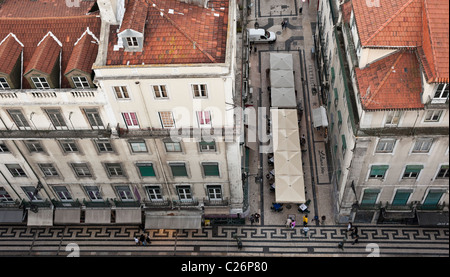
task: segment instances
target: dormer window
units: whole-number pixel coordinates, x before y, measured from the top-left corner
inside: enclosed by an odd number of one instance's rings
[[[86,88],[90,88],[90,84],[87,78],[82,76],[75,76],[71,78],[76,89],[77,88],[83,89]]]
[[[138,47],[139,45],[138,46],[138,41],[136,37],[128,37],[126,38],[128,46],[131,47]]]
[[[446,103],[449,97],[449,84],[445,83],[442,83],[438,85],[433,98],[433,103]]]
[[[44,77],[32,77],[31,79],[34,84],[34,86],[38,89],[49,89],[50,87],[49,83],[48,83],[46,78]]]
[[[5,89],[10,89],[10,87],[6,79],[2,77],[0,77],[0,89],[7,90]]]

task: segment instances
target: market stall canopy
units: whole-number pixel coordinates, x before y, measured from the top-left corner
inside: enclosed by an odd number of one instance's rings
[[[292,71],[282,70],[271,70],[270,73],[270,80],[271,88],[287,88],[291,89],[293,93],[295,93],[294,88],[294,77]]]
[[[322,106],[318,107],[320,108],[313,109],[313,123],[315,128],[323,126],[323,127],[327,127],[328,126],[328,122],[327,118],[326,109]]]
[[[177,211],[171,211],[165,212],[164,210],[160,212],[145,212],[145,229],[201,229],[202,216],[199,212]]]
[[[292,71],[293,69],[293,61],[292,54],[278,53],[270,53],[270,66],[271,70],[288,70]]]
[[[292,88],[278,88],[274,87],[276,88],[271,88],[271,105],[272,107],[285,108],[296,108],[296,101],[295,92],[293,93],[292,94],[293,90]]]
[[[271,107],[286,108],[296,108],[295,84],[294,80],[292,54],[270,53],[270,72],[271,102]]]

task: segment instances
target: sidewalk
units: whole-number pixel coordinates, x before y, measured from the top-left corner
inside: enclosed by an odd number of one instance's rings
[[[259,26],[277,34],[277,40],[275,44],[258,44],[254,46],[258,49],[250,53],[250,78],[253,91],[253,107],[257,110],[259,106],[266,110],[264,115],[257,114],[259,118],[269,115],[270,103],[266,70],[269,66],[269,56],[271,52],[284,52],[293,54],[295,86],[297,94],[297,103],[301,104],[304,110],[300,123],[300,134],[305,134],[307,139],[306,150],[302,153],[306,198],[312,200],[308,209],[312,212],[308,216],[311,224],[315,224],[311,221],[316,215],[319,219],[325,216],[325,224],[334,224],[335,213],[333,207],[334,203],[332,194],[331,176],[328,171],[328,158],[323,130],[316,130],[312,125],[312,109],[317,108],[321,105],[318,93],[313,94],[312,90],[314,86],[318,88],[315,60],[311,57],[311,50],[314,46],[312,26],[315,27],[317,0],[312,0],[309,6],[307,2],[303,3],[302,14],[299,14],[300,1],[290,0],[282,0],[270,1],[270,6],[266,1],[254,0],[247,28],[253,28],[254,22],[258,22]],[[287,217],[293,215],[298,222],[304,216],[297,211],[297,206],[293,204],[285,204],[282,212],[274,212],[270,209],[272,202],[275,202],[275,193],[270,190],[268,181],[265,176],[274,167],[268,166],[267,154],[259,155],[257,150],[258,146],[254,146],[250,152],[250,173],[256,174],[262,165],[262,184],[253,178],[249,178],[250,215],[256,212],[261,214],[261,225],[284,225]],[[282,29],[281,24],[283,20],[287,20],[287,27]],[[262,162],[258,159],[262,158]]]

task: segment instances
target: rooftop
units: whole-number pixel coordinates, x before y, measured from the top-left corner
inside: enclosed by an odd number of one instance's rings
[[[216,0],[209,4],[215,6],[207,8],[181,2],[177,0],[131,0],[127,4],[121,28],[118,24],[110,26],[110,32],[106,65],[119,65],[166,64],[218,63],[225,62],[228,25],[228,10],[229,0]],[[144,42],[142,52],[126,52],[118,43],[118,33],[125,31],[127,28],[141,33],[143,28]]]

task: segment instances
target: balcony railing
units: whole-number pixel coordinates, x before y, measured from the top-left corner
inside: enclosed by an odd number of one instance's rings
[[[9,139],[18,138],[38,138],[36,139],[45,138],[107,138],[111,136],[111,130],[108,125],[106,129],[78,129],[56,130],[39,130],[35,129],[27,130],[0,130],[0,139],[5,138],[11,138]]]
[[[229,204],[228,198],[220,199],[214,199],[204,198],[203,201],[204,205],[207,206],[228,206]]]
[[[106,103],[104,95],[97,93],[97,89],[26,89],[4,90],[0,90],[0,101],[3,103],[17,103],[28,104],[51,103],[53,102],[61,104],[68,103],[87,102],[94,103]]]

